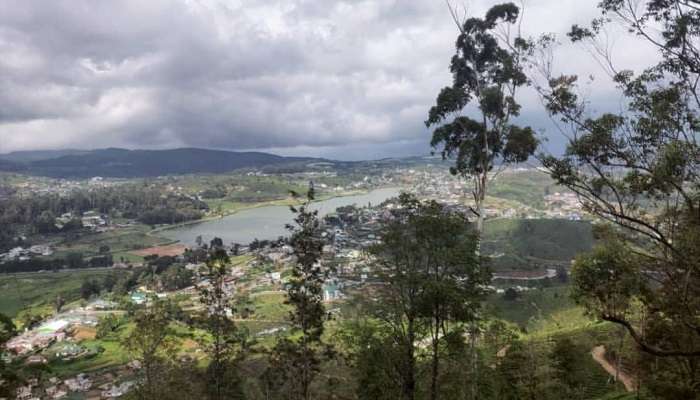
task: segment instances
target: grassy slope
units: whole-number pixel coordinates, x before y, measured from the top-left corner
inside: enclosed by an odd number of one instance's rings
[[[501,174],[492,182],[492,186],[489,189],[489,195],[495,197],[516,201],[536,209],[543,209],[545,205],[544,198],[546,194],[564,190],[554,183],[548,175],[536,170],[530,170],[526,171],[507,171]]]
[[[505,301],[502,295],[494,295],[489,298],[486,306],[494,316],[516,324],[522,328],[522,339],[543,351],[550,349],[554,341],[569,337],[576,346],[577,372],[586,378],[585,393],[588,399],[629,399],[622,386],[610,381],[610,377],[593,359],[590,354],[593,347],[601,344],[611,347],[616,339],[612,334],[613,328],[610,324],[596,322],[585,316],[582,308],[576,305],[570,297],[567,285],[530,291],[522,294],[517,301]]]
[[[69,301],[79,298],[79,291],[83,281],[89,278],[100,278],[109,272],[105,270],[91,270],[87,271],[61,272],[57,273],[36,273],[9,275],[0,275],[0,312],[12,317],[23,308],[31,306],[38,306],[51,303],[59,294]]]

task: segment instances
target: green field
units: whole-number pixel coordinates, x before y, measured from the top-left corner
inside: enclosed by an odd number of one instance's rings
[[[83,281],[89,278],[100,278],[110,272],[109,270],[90,270],[83,271],[35,273],[4,275],[0,275],[0,313],[13,317],[22,309],[28,307],[36,307],[50,304],[59,294],[69,302],[79,298],[79,291]]]
[[[544,209],[545,205],[544,200],[544,196],[551,193],[564,191],[564,189],[556,185],[552,179],[544,173],[536,170],[530,170],[526,171],[506,171],[496,177],[489,189],[489,195],[495,197],[516,201],[525,205],[538,209]]]

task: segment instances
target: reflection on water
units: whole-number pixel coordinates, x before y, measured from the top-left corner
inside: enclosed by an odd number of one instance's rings
[[[245,244],[249,243],[254,239],[272,239],[286,235],[285,224],[292,222],[292,214],[287,206],[268,206],[245,210],[223,218],[166,230],[160,233],[164,236],[174,240],[178,240],[187,245],[194,245],[197,236],[201,235],[203,240],[207,242],[215,237],[221,237],[225,243],[234,242]],[[334,198],[314,203],[313,208],[319,210],[320,216],[333,212],[336,208],[354,204],[360,206],[364,206],[370,203],[374,205],[378,204],[389,198],[398,196],[400,189],[392,188],[376,189],[367,194]]]

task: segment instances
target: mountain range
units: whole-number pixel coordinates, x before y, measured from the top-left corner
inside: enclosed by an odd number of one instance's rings
[[[0,171],[21,172],[26,174],[59,178],[86,178],[98,176],[105,177],[127,178],[204,173],[223,173],[238,169],[270,167],[297,167],[313,163],[334,163],[333,161],[317,158],[295,157],[287,157],[260,152],[239,152],[193,148],[184,148],[165,150],[133,150],[114,148],[87,150],[28,151],[0,154]]]

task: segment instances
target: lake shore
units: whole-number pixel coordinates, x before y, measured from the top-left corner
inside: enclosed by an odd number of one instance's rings
[[[295,199],[288,198],[274,201],[252,204],[248,207],[236,208],[235,212],[180,224],[164,226],[150,232],[191,246],[198,236],[210,239],[218,237],[224,240],[244,244],[257,239],[275,239],[288,233],[284,227],[291,221],[291,215],[288,210],[288,206],[302,203]],[[334,211],[339,207],[353,204],[364,205],[368,203],[377,204],[389,198],[397,196],[401,189],[397,187],[382,187],[367,191],[361,191],[345,192],[341,195],[332,195],[321,196],[312,203],[312,207],[319,210],[321,216]]]
[[[289,206],[302,204],[302,201],[295,200],[291,196],[287,198],[247,204],[239,208],[222,213],[222,214],[206,216],[203,218],[175,224],[170,224],[158,227],[146,233],[150,235],[155,235],[160,232],[198,224],[218,220],[244,211],[263,207],[274,206]],[[375,190],[391,188],[394,187],[380,187],[369,190],[357,190],[344,192],[341,194],[329,194],[323,195],[313,200],[313,203],[325,201],[333,199],[368,194]]]

